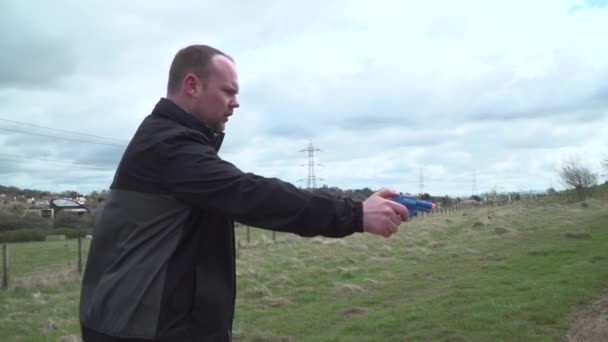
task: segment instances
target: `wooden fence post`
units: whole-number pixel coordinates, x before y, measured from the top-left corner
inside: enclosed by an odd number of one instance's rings
[[[3,270],[2,285],[2,289],[4,290],[8,289],[8,266],[9,262],[8,257],[8,247],[7,243],[4,243],[2,248],[3,262]]]
[[[81,248],[82,242],[81,243],[82,238],[80,233],[79,232],[78,241],[78,272],[81,276],[82,274],[83,265],[82,262],[82,246]]]

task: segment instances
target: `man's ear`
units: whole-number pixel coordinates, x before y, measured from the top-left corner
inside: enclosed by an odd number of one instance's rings
[[[193,74],[188,74],[184,77],[183,84],[183,88],[186,93],[191,96],[198,96],[201,90],[201,84],[197,76]]]

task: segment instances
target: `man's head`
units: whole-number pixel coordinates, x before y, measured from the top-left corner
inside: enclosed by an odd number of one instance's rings
[[[221,51],[207,45],[192,45],[178,51],[171,65],[167,89],[167,97],[183,109],[193,115],[207,126],[218,132],[223,132],[228,118],[239,105],[236,96],[239,90],[238,77],[233,59]]]

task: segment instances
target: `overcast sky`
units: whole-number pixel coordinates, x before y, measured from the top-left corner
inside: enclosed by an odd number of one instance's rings
[[[424,179],[424,191],[436,195],[471,195],[474,176],[477,192],[543,190],[549,187],[562,188],[557,171],[564,160],[575,157],[597,174],[606,174],[599,162],[608,156],[608,1],[539,0],[535,1],[280,1],[275,0],[209,1],[0,1],[0,184],[51,191],[75,190],[84,193],[108,188],[124,148],[142,120],[164,94],[168,68],[177,49],[190,44],[211,44],[235,57],[241,85],[240,106],[228,124],[221,156],[245,171],[285,180],[305,188],[308,157],[303,151],[310,143],[323,150],[315,155],[318,184],[346,188],[389,188],[412,193],[419,192],[421,168]]]

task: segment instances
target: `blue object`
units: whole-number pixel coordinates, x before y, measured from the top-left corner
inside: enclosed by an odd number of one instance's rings
[[[410,217],[417,216],[418,211],[429,212],[436,206],[432,202],[428,201],[421,200],[414,197],[404,196],[405,195],[400,195],[395,197],[389,198],[391,200],[401,204],[407,207]]]

